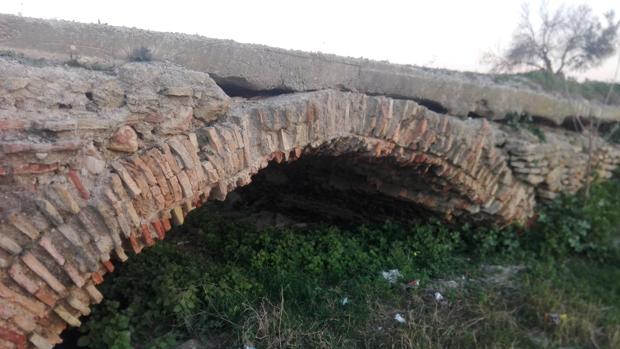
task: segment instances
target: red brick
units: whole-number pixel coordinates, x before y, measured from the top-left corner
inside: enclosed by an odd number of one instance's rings
[[[43,289],[40,289],[36,292],[35,296],[37,299],[51,307],[53,307],[54,306],[56,302],[56,298],[50,293]]]
[[[275,160],[276,163],[280,163],[284,160],[285,156],[285,155],[283,152],[277,151],[273,153],[272,152],[271,156],[273,160]]]
[[[18,349],[26,349],[27,339],[24,335],[7,328],[1,327],[0,328],[0,338],[1,338],[9,342],[16,344]]]
[[[83,199],[88,200],[90,196],[89,191],[85,188],[80,179],[78,173],[74,170],[73,169],[68,172],[68,176],[71,181],[78,191]]]
[[[46,153],[60,151],[69,151],[78,150],[81,146],[81,141],[63,141],[65,142],[47,143],[34,143],[24,142],[4,143],[0,143],[0,147],[4,152],[6,154],[10,154],[26,152],[34,153],[35,152],[39,152]]]
[[[42,316],[45,310],[45,306],[42,304],[32,299],[12,290],[0,282],[0,297],[22,306],[32,313],[37,316]]]
[[[9,270],[9,274],[14,281],[31,294],[35,294],[40,287],[31,279],[27,276],[24,268],[18,263],[14,263]]]
[[[159,239],[162,240],[165,238],[165,232],[162,224],[159,219],[152,222],[152,223],[154,227],[157,232]]]
[[[108,272],[112,273],[114,270],[114,266],[110,260],[107,261],[103,262],[102,263],[104,267],[105,267]]]
[[[100,284],[104,281],[102,275],[98,272],[93,272],[91,275],[91,277],[96,286]]]
[[[138,254],[141,253],[142,249],[141,245],[140,245],[135,236],[135,234],[133,234],[129,237],[130,243],[131,245],[134,252],[134,253]]]
[[[13,168],[13,174],[19,175],[28,174],[40,174],[52,172],[58,170],[58,164],[44,164],[31,163],[19,165]]]
[[[72,264],[68,263],[64,264],[64,269],[67,274],[71,279],[76,286],[81,287],[85,284],[85,281],[78,271]]]
[[[0,119],[0,131],[23,129],[27,126],[26,122],[22,120],[12,119]]]
[[[143,237],[147,246],[153,246],[155,242],[154,241],[152,237],[152,235],[147,225],[146,224],[142,224],[141,227]]]
[[[416,163],[421,163],[426,162],[427,159],[426,155],[422,154],[419,154],[415,156],[414,161]]]
[[[163,218],[162,221],[164,231],[170,231],[172,228],[171,224],[170,219],[166,218]]]
[[[43,247],[52,257],[57,263],[61,266],[65,264],[65,259],[62,255],[56,248],[53,243],[47,236],[43,236],[39,241],[39,245]]]

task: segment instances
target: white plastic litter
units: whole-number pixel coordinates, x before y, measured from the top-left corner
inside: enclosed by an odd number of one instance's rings
[[[243,349],[256,349],[256,347],[252,345],[244,345]]]
[[[341,301],[341,305],[343,305],[343,306],[349,303],[348,297],[344,297]]]
[[[443,300],[444,299],[443,295],[439,292],[435,292],[434,295],[435,300],[438,301],[438,302]]]
[[[400,323],[406,323],[406,320],[401,314],[397,313],[394,317],[395,320]]]
[[[394,269],[386,271],[382,271],[382,275],[384,279],[388,281],[390,283],[395,283],[399,280],[398,279],[403,277],[403,276],[398,269]]]

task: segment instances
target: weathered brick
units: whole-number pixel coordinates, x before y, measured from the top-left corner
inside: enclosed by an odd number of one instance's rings
[[[36,228],[26,219],[20,214],[13,214],[8,217],[8,221],[16,228],[22,233],[28,237],[32,240],[36,240],[39,236],[39,232],[37,228]]]
[[[49,292],[42,288],[41,288],[35,293],[35,297],[44,303],[51,307],[53,307],[56,303],[57,299]]]
[[[181,207],[179,206],[175,207],[171,211],[175,224],[180,225],[182,225],[184,222],[184,215]]]
[[[36,198],[35,202],[37,206],[46,217],[56,225],[61,225],[65,222],[62,217],[58,211],[55,206],[53,206],[50,202],[46,200],[41,198]]]
[[[119,197],[120,201],[128,201],[130,200],[129,196],[125,190],[123,186],[121,178],[116,174],[111,174],[110,177],[110,185],[112,189],[113,192]]]
[[[153,246],[155,242],[154,243],[150,229],[149,229],[147,224],[142,224],[141,227],[142,235],[144,240],[148,247],[149,246]]]
[[[139,242],[138,242],[136,237],[135,234],[132,234],[129,239],[132,249],[136,255],[142,252],[142,247]]]
[[[132,164],[128,163],[124,163],[125,168],[128,170],[131,176],[140,189],[142,196],[146,198],[150,197],[150,192],[148,182],[143,172],[136,166]]]
[[[30,163],[25,164],[21,164],[13,167],[12,173],[15,175],[32,175],[48,173],[56,171],[59,168],[58,164],[48,164]]]
[[[53,349],[54,346],[46,339],[40,335],[36,333],[32,333],[29,338],[29,341],[38,349]]]
[[[0,297],[22,306],[36,316],[43,316],[45,309],[45,305],[37,301],[12,290],[0,282]]]
[[[57,229],[72,245],[78,248],[79,248],[85,245],[80,237],[80,236],[73,228],[73,227],[68,224],[58,225]]]
[[[16,344],[17,349],[26,349],[27,340],[25,335],[22,334],[8,328],[0,327],[0,338],[7,341]]]
[[[190,141],[194,148],[194,149],[191,150],[194,152],[198,152],[199,150],[199,145],[196,134],[192,132],[191,131],[188,135]]]
[[[159,151],[155,149],[152,149],[147,152],[147,154],[152,161],[160,168],[165,178],[169,178],[175,174],[173,172],[166,160],[163,154]]]
[[[176,176],[181,186],[183,194],[183,198],[191,198],[193,195],[193,189],[190,182],[189,178],[184,170],[178,172]]]
[[[76,214],[80,211],[80,207],[71,194],[65,187],[59,184],[56,184],[52,186],[54,190],[60,199],[64,207],[71,213]]]
[[[180,165],[177,162],[175,158],[171,152],[170,148],[168,144],[164,143],[161,147],[161,148],[163,152],[163,158],[168,165],[172,172],[174,174],[178,173],[181,169]]]
[[[103,295],[98,291],[94,285],[90,284],[85,286],[85,289],[93,301],[98,304],[99,303],[103,300]]]
[[[131,197],[135,197],[141,194],[141,190],[140,189],[125,167],[117,162],[112,162],[111,165],[120,177],[127,188]]]
[[[11,131],[22,130],[28,127],[30,123],[30,122],[27,121],[19,118],[12,118],[6,119],[2,118],[4,119],[0,119],[0,132],[5,131]]]
[[[33,153],[45,153],[65,151],[74,151],[80,149],[82,143],[78,140],[73,140],[71,141],[61,141],[54,143],[42,143],[20,142],[0,142],[0,150],[6,154],[13,154],[26,152]]]
[[[30,333],[36,329],[36,321],[35,317],[31,314],[27,313],[21,313],[23,314],[18,314],[12,317],[11,321],[26,333]]]
[[[166,201],[159,187],[157,186],[152,186],[150,188],[154,201],[159,209],[164,209],[166,206]]]
[[[85,284],[85,280],[80,274],[76,268],[70,263],[66,263],[63,267],[64,270],[72,281],[76,286],[81,287]]]
[[[9,274],[14,281],[23,288],[31,294],[35,295],[39,288],[35,281],[32,280],[26,273],[25,269],[20,265],[22,264],[15,262],[9,269]]]
[[[54,312],[64,321],[71,326],[76,327],[82,326],[80,320],[74,316],[62,305],[59,305],[54,308]]]
[[[125,208],[127,213],[130,218],[131,221],[136,228],[140,225],[140,219],[136,211],[131,202],[126,202],[125,204]]]
[[[171,220],[166,217],[162,218],[162,223],[164,231],[170,231],[172,228],[170,221]]]
[[[79,175],[76,170],[70,169],[72,170],[69,170],[67,175],[70,180],[75,187],[76,189],[84,200],[88,200],[90,198],[90,194],[81,181]]]
[[[181,158],[184,168],[188,169],[192,169],[196,165],[192,156],[190,152],[186,148],[181,140],[177,138],[173,138],[167,141],[171,149]]]
[[[114,266],[110,260],[109,260],[102,262],[103,265],[108,272],[111,273],[114,271]]]
[[[32,253],[28,252],[22,256],[22,260],[29,268],[49,285],[55,292],[61,293],[65,290],[65,286],[37,259]]]
[[[117,247],[116,249],[115,247],[115,252],[118,258],[121,262],[124,262],[128,260],[128,257],[122,247]]]
[[[103,220],[110,233],[110,236],[115,246],[122,246],[122,242],[120,238],[120,229],[117,221],[114,215],[104,202],[100,202],[96,205],[96,209],[100,216]]]
[[[83,302],[77,297],[75,295],[71,294],[66,299],[68,304],[73,308],[79,311],[81,315],[87,316],[90,315],[90,310],[89,305]]]
[[[52,256],[58,265],[64,265],[65,263],[65,257],[59,252],[58,251],[54,245],[54,244],[51,239],[50,240],[47,236],[43,236],[39,241],[39,245]]]
[[[152,224],[155,229],[160,240],[163,240],[165,237],[165,232],[162,224],[161,221],[156,219],[156,220],[153,221]]]
[[[112,240],[105,227],[101,224],[95,223],[100,215],[92,206],[87,206],[81,210],[81,211],[77,216],[78,220],[82,226],[82,231],[86,232],[94,243],[98,251],[103,255],[107,255],[112,248],[113,244]]]
[[[91,278],[93,281],[95,285],[99,285],[99,284],[103,283],[104,280],[102,276],[99,272],[96,271],[91,274]]]
[[[133,164],[142,172],[147,180],[148,184],[152,186],[157,184],[157,181],[153,173],[150,169],[146,164],[140,157],[136,156],[132,156],[130,159]]]
[[[175,176],[172,177],[168,179],[170,186],[172,190],[174,201],[175,202],[182,201],[183,197],[181,186],[177,177]]]
[[[0,235],[0,248],[1,248],[13,254],[17,254],[21,253],[22,249],[20,245],[12,239],[9,237],[4,235]]]

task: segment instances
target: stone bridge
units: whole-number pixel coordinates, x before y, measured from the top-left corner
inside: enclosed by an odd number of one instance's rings
[[[536,202],[578,190],[584,183],[588,162],[602,178],[610,177],[620,161],[620,147],[568,130],[574,115],[587,115],[609,125],[620,122],[620,108],[603,106],[576,99],[568,100],[513,84],[498,85],[488,76],[438,71],[318,54],[303,53],[192,36],[0,15],[0,288],[0,348],[51,348],[61,341],[59,333],[68,326],[80,326],[80,316],[90,314],[89,306],[103,299],[96,287],[114,267],[113,260],[123,260],[162,239],[173,225],[182,224],[186,214],[208,200],[223,200],[231,190],[251,183],[252,176],[272,162],[292,162],[304,156],[330,160],[355,174],[355,182],[333,173],[320,184],[329,190],[385,196],[403,204],[421,207],[448,220],[501,225],[525,221],[534,214]],[[545,137],[506,125],[503,119],[510,112],[533,114]],[[134,48],[147,47],[154,56],[153,62],[127,62]]]

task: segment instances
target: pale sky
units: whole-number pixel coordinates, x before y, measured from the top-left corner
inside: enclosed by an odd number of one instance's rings
[[[304,1],[284,0],[220,0],[212,1],[166,0],[0,0],[0,12],[38,18],[52,18],[139,28],[151,30],[197,34],[213,38],[230,39],[245,43],[255,43],[284,48],[327,53],[433,67],[483,72],[489,70],[479,62],[484,51],[507,47],[512,33],[519,19],[521,0],[445,0],[403,1],[391,0],[369,1],[308,0]],[[586,2],[599,14],[612,8],[620,16],[620,0],[549,0],[550,7],[555,7],[562,3],[577,4]],[[608,81],[612,80],[618,59],[616,55],[601,67],[587,72],[583,76],[593,79]],[[531,8],[536,9],[541,0],[530,0]]]

